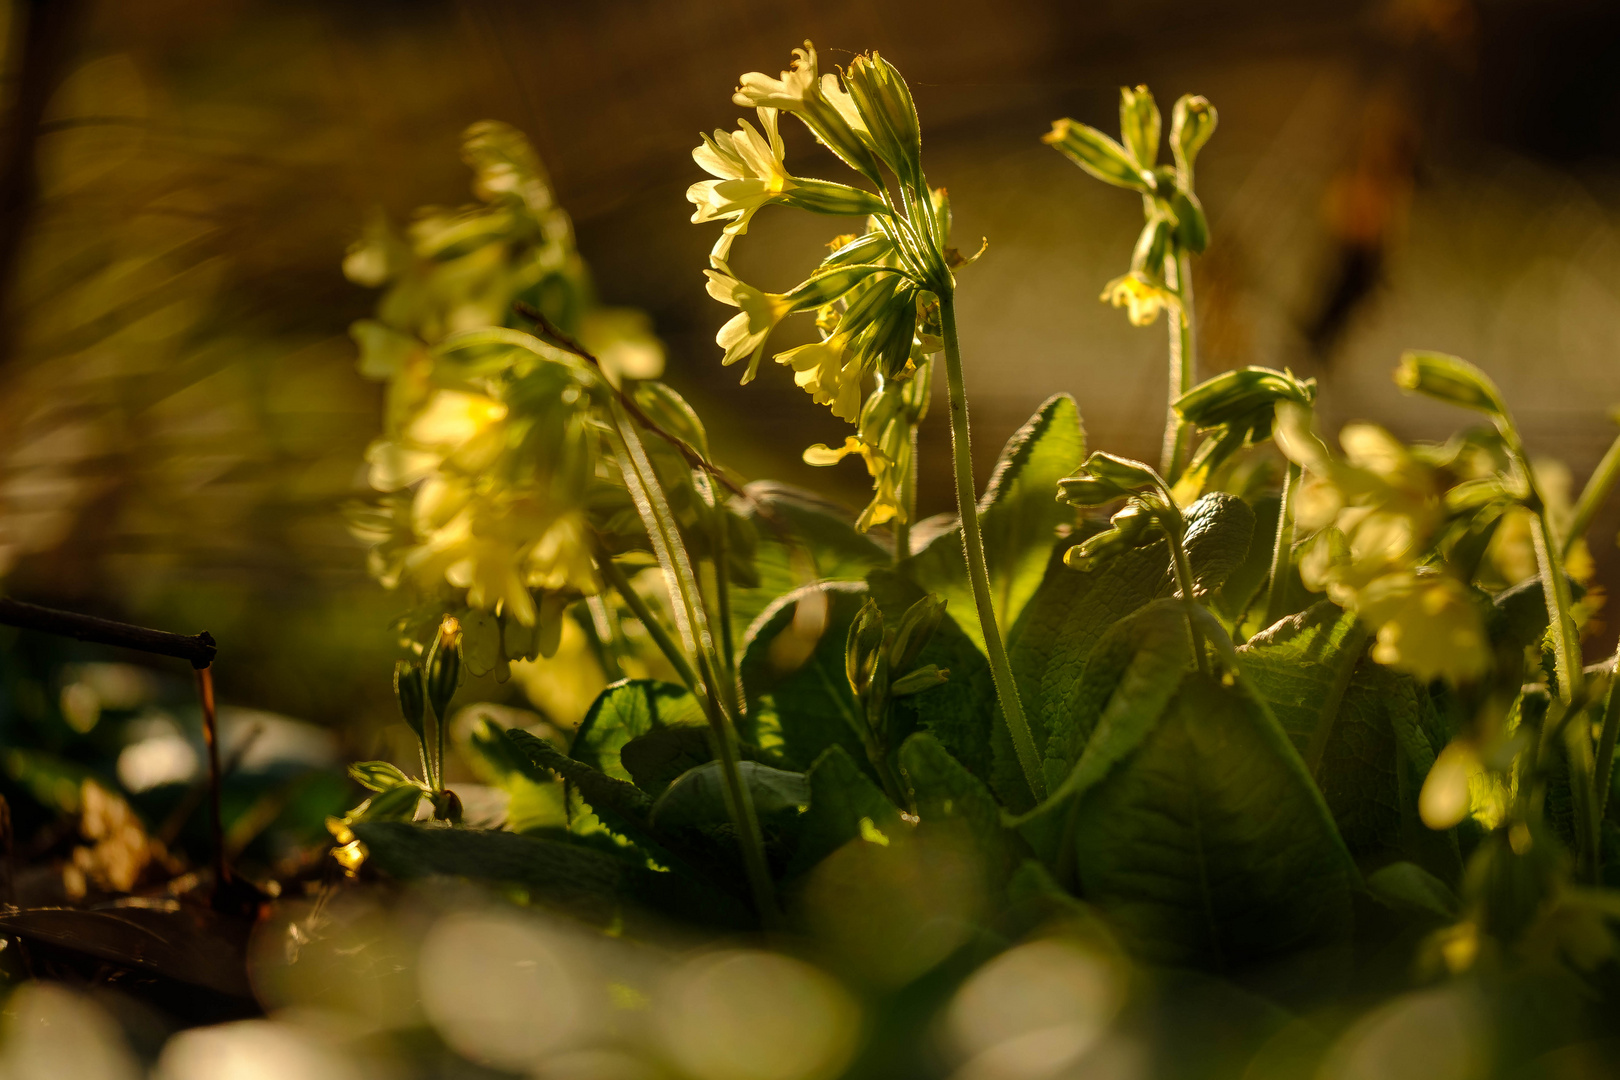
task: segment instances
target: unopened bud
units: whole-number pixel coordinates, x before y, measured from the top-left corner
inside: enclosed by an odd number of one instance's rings
[[[853,691],[859,699],[870,688],[883,646],[884,630],[882,616],[877,604],[868,597],[851,625],[846,642],[846,675]]]
[[[1245,367],[1224,372],[1193,388],[1173,403],[1172,407],[1181,418],[1200,428],[1207,429],[1244,420],[1261,409],[1273,406],[1280,401],[1289,401],[1308,406],[1314,398],[1315,380],[1299,380],[1289,373],[1262,367]]]
[[[446,719],[449,705],[460,683],[462,666],[461,641],[462,634],[459,621],[447,615],[441,624],[437,638],[427,662],[426,687],[428,700],[441,724]]]
[[[1112,483],[1122,489],[1131,492],[1155,490],[1162,488],[1163,484],[1156,471],[1140,461],[1098,451],[1088,457],[1082,467],[1083,472]]]
[[[899,272],[893,268],[869,265],[856,265],[838,267],[820,272],[798,285],[783,297],[790,313],[814,310],[840,298],[860,284],[876,275],[895,275]]]
[[[1153,191],[1152,178],[1138,167],[1124,147],[1095,128],[1065,118],[1054,122],[1053,129],[1043,137],[1043,141],[1051,145],[1093,176],[1112,185],[1145,193]]]
[[[875,52],[857,55],[845,74],[845,82],[856,107],[867,126],[874,150],[902,181],[915,184],[921,176],[920,151],[921,141],[920,124],[910,91],[897,69]]]
[[[931,663],[920,667],[893,681],[890,686],[890,696],[896,698],[913,695],[946,683],[949,676],[949,669],[941,669]]]
[[[942,622],[946,611],[946,601],[931,593],[910,606],[900,619],[890,651],[894,671],[903,673],[909,671]]]
[[[1123,147],[1133,156],[1139,168],[1152,169],[1157,161],[1161,132],[1161,114],[1150,91],[1144,84],[1133,89],[1125,87],[1120,88],[1120,116]]]
[[[893,251],[892,243],[882,233],[872,232],[852,239],[840,246],[822,262],[822,268],[829,268],[861,264],[875,264],[880,262]]]
[[[1197,154],[1215,131],[1218,120],[1217,110],[1205,97],[1185,94],[1176,103],[1173,110],[1170,140],[1173,153],[1179,169],[1190,178]]]
[[[1504,416],[1506,411],[1498,389],[1486,374],[1475,366],[1457,357],[1433,352],[1410,351],[1404,354],[1394,376],[1395,381],[1404,391],[1421,393],[1452,404],[1485,412],[1494,416]]]
[[[423,736],[426,702],[422,668],[415,663],[401,660],[396,662],[394,674],[394,689],[403,718],[419,738]]]
[[[879,197],[858,188],[836,183],[806,178],[794,180],[794,186],[783,193],[782,198],[785,204],[815,213],[838,216],[864,216],[887,213],[887,207]]]

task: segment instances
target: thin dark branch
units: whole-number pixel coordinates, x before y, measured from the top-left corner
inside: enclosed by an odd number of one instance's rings
[[[216,652],[216,643],[207,631],[191,637],[136,626],[111,620],[53,609],[0,597],[0,624],[62,636],[187,660],[196,668],[204,668],[212,663]]]

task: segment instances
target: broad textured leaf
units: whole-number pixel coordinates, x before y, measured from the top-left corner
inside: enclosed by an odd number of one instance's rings
[[[1351,934],[1354,869],[1317,794],[1285,738],[1251,700],[1196,673],[1187,677],[1158,723],[1131,756],[1081,797],[1073,824],[1074,857],[1083,895],[1103,912],[1135,954],[1152,962],[1198,968],[1257,979],[1282,993],[1331,977]]]
[[[757,534],[753,565],[760,581],[754,588],[733,584],[729,594],[735,641],[740,643],[755,620],[774,600],[795,589],[818,580],[861,580],[870,569],[892,564],[892,554],[854,528],[853,517],[842,508],[811,493],[780,484],[762,481],[749,484],[746,489],[752,501],[738,501],[735,505],[752,524]]]
[[[739,734],[746,741],[779,755],[789,768],[804,769],[832,745],[840,745],[858,762],[866,759],[859,726],[864,723],[845,672],[845,642],[849,627],[867,594],[864,583],[835,582],[807,586],[778,599],[756,620],[745,642],[739,671],[748,707]]]
[[[900,766],[911,789],[922,831],[942,827],[961,828],[968,835],[992,889],[1002,889],[1012,870],[1012,857],[1007,836],[1002,825],[1001,808],[984,784],[930,734],[919,733],[907,738],[899,753]]]
[[[503,832],[423,827],[404,823],[360,822],[353,829],[369,850],[369,861],[390,876],[407,880],[437,874],[524,886],[536,899],[603,923],[610,922],[627,902],[711,925],[745,927],[751,921],[745,909],[733,898],[701,887],[678,875],[651,870],[630,860],[571,843]]]
[[[700,704],[684,687],[654,680],[626,679],[609,686],[597,697],[577,730],[569,755],[616,779],[628,781],[634,777],[621,761],[621,751],[628,742],[656,730],[679,725],[703,725],[706,721]]]
[[[1112,625],[1156,599],[1175,592],[1168,547],[1161,541],[1133,550],[1092,571],[1073,571],[1055,556],[1037,593],[1009,634],[1009,657],[1036,745],[1044,754],[1050,730],[1069,711],[1092,649]],[[1211,493],[1187,509],[1189,561],[1198,587],[1206,591],[1218,588],[1227,573],[1241,563],[1253,532],[1253,514],[1243,502],[1223,493]],[[1030,799],[1003,723],[994,728],[995,753],[992,786],[1014,811],[1029,809]]]
[[[719,824],[730,822],[722,764],[712,760],[689,770],[672,782],[653,805],[649,819],[655,829],[666,829]],[[751,797],[756,814],[763,819],[789,811],[795,813],[810,800],[810,787],[804,774],[776,769],[750,761],[739,762],[739,774]]]
[[[983,652],[952,619],[944,619],[917,657],[917,665],[932,664],[950,673],[946,683],[913,696],[899,698],[891,703],[891,744],[899,744],[914,731],[928,731],[953,755],[981,780],[989,781],[993,726],[999,722],[993,678]],[[908,607],[924,596],[922,589],[906,578],[887,570],[874,570],[868,577],[870,593],[881,609],[886,626],[894,627]]]
[[[1417,817],[1417,794],[1436,756],[1428,733],[1436,722],[1430,697],[1414,680],[1367,657],[1367,634],[1353,615],[1326,600],[1263,631],[1238,651],[1244,672],[1265,698],[1314,775],[1350,852],[1359,858],[1401,854],[1448,878],[1461,870],[1455,839],[1430,832]]]
[[[1071,397],[1063,393],[1048,399],[1006,445],[978,506],[993,603],[998,623],[1004,630],[1015,622],[1042,581],[1060,526],[1074,522],[1074,509],[1056,500],[1056,481],[1076,470],[1085,457],[1085,440],[1077,406]],[[960,529],[953,527],[937,533],[904,564],[906,573],[927,591],[947,599],[951,615],[975,644],[982,648],[984,640],[968,579]]]
[[[789,877],[805,873],[844,844],[861,835],[861,823],[863,819],[882,832],[893,832],[899,821],[899,811],[867,776],[843,748],[835,745],[821,754],[807,774],[810,788],[810,804],[802,819],[798,845],[787,871]]]
[[[670,727],[657,728],[626,743],[620,750],[620,762],[637,786],[656,798],[680,775],[713,759],[711,736],[706,725],[683,724]]]
[[[1275,543],[1280,496],[1268,495],[1257,500],[1253,505],[1254,523],[1248,552],[1242,563],[1233,569],[1219,589],[1214,591],[1213,607],[1229,625],[1239,620],[1264,593],[1268,580]]]
[[[1059,715],[1046,745],[1045,776],[1054,801],[1089,790],[1138,745],[1161,716],[1194,661],[1185,606],[1180,600],[1158,600],[1113,626],[1092,652],[1092,658]]]

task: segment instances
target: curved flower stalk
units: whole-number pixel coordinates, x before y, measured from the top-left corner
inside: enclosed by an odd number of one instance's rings
[[[1100,298],[1126,310],[1132,325],[1151,326],[1163,309],[1171,312],[1169,347],[1169,397],[1172,404],[1190,391],[1197,382],[1191,256],[1202,253],[1208,245],[1208,224],[1194,190],[1194,165],[1198,153],[1211,136],[1219,119],[1215,108],[1202,96],[1184,95],[1175,103],[1169,137],[1174,166],[1159,166],[1162,117],[1146,85],[1120,90],[1121,141],[1116,141],[1095,128],[1067,118],[1056,121],[1043,139],[1098,180],[1142,194],[1145,223],[1133,253],[1130,271],[1107,283]],[[1167,418],[1161,473],[1173,486],[1180,480],[1190,448],[1191,427],[1171,409]]]
[[[877,495],[861,517],[862,528],[891,522],[897,529],[896,559],[906,558],[913,510],[912,447],[925,407],[927,384],[906,392],[938,351],[944,352],[950,401],[956,486],[968,572],[998,694],[1024,773],[1038,798],[1045,786],[994,614],[973,486],[966,399],[954,318],[954,270],[970,262],[947,246],[951,208],[943,190],[930,189],[922,168],[920,124],[909,89],[897,70],[876,53],[858,55],[840,75],[819,72],[815,49],[807,42],[779,78],[756,72],[743,75],[732,100],[757,109],[766,132],[775,132],[775,110],[793,113],[829,148],[877,191],[806,180],[787,173],[775,141],[744,122],[737,132],[704,139],[693,158],[720,180],[695,185],[687,196],[700,205],[694,220],[729,219],[711,258],[709,291],[740,311],[716,335],[727,365],[749,356],[744,382],[752,379],[771,333],[789,313],[816,311],[821,341],[775,355],[812,397],[858,427],[842,448],[812,447],[805,459],[829,465],[850,453],[860,454],[873,478]],[[725,261],[731,242],[761,206],[773,201],[824,214],[866,217],[865,232],[840,239],[813,276],[785,294],[766,293],[738,280]]]

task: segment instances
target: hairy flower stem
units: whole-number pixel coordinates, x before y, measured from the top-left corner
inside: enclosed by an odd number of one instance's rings
[[[1616,438],[1592,473],[1581,493],[1573,510],[1568,533],[1564,538],[1562,546],[1562,555],[1567,558],[1573,545],[1585,535],[1597,513],[1620,474],[1620,438]]]
[[[1043,774],[996,620],[990,589],[973,479],[968,411],[952,293],[948,288],[939,293],[941,322],[943,331],[956,492],[968,573],[998,699],[1023,773],[1037,803],[1044,800],[1046,793]]]
[[[641,622],[654,644],[670,663],[680,680],[695,697],[702,699],[704,690],[685,655],[644,600],[619,568],[605,552],[597,552],[595,562],[601,576],[618,593],[637,620]]]
[[[619,441],[617,452],[620,468],[665,576],[673,610],[686,652],[695,658],[698,681],[704,692],[698,696],[704,707],[720,763],[728,812],[737,828],[744,863],[759,918],[768,929],[780,923],[758,818],[749,792],[741,777],[735,719],[727,702],[697,580],[674,518],[640,439],[622,407],[615,399],[609,402]]]
[[[1177,483],[1186,464],[1193,427],[1176,413],[1173,404],[1196,385],[1196,359],[1193,318],[1194,299],[1192,287],[1190,258],[1185,252],[1165,257],[1166,279],[1178,300],[1169,316],[1169,364],[1168,393],[1171,406],[1168,410],[1160,472],[1171,487]]]
[[[1273,626],[1282,616],[1282,608],[1285,598],[1288,573],[1290,568],[1295,529],[1295,506],[1302,475],[1301,467],[1290,460],[1287,466],[1278,512],[1278,520],[1263,619],[1263,627]]]

